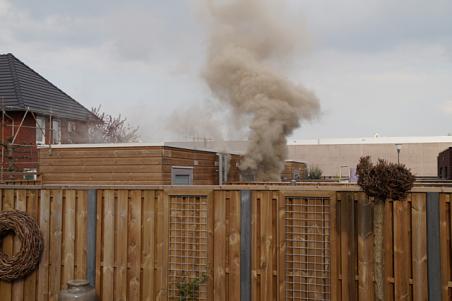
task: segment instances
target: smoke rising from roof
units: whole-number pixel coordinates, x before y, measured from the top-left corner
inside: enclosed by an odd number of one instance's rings
[[[266,0],[234,0],[219,4],[209,0],[208,7],[212,23],[208,56],[203,76],[212,91],[221,101],[231,106],[235,114],[251,117],[250,125],[249,144],[246,154],[239,167],[244,175],[253,175],[257,181],[279,181],[287,154],[287,137],[300,125],[300,121],[311,120],[320,112],[319,102],[315,95],[302,86],[294,84],[285,77],[280,68],[274,68],[279,63],[285,63],[290,59],[297,44],[297,37],[301,35],[297,29],[275,13],[279,7],[270,7]],[[280,6],[283,1],[272,1]]]

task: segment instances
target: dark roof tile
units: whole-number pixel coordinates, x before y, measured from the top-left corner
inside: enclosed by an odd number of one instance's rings
[[[11,111],[24,110],[28,107],[31,111],[43,114],[50,114],[56,117],[81,120],[97,119],[90,111],[68,95],[11,54],[0,55],[0,106],[3,105],[7,111]]]

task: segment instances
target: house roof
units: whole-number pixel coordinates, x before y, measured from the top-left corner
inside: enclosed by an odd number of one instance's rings
[[[25,111],[28,107],[31,112],[58,117],[70,119],[81,120],[96,119],[95,115],[82,105],[36,72],[14,56],[13,54],[0,54],[0,105],[7,111]]]

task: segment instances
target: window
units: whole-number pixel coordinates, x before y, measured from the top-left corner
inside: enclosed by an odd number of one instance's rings
[[[46,121],[45,117],[37,117],[36,120],[36,144],[45,144],[45,139],[46,125]]]
[[[192,185],[193,183],[193,167],[172,167],[171,174],[171,184],[174,185]]]
[[[68,133],[75,133],[76,129],[76,123],[73,121],[68,121],[67,124],[67,129]]]
[[[52,120],[52,144],[60,144],[61,142],[61,130],[60,121],[58,120]]]

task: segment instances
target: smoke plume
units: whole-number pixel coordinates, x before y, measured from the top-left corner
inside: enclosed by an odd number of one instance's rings
[[[239,167],[243,175],[253,175],[257,181],[279,181],[287,154],[287,137],[300,125],[300,121],[313,119],[320,110],[319,102],[314,94],[302,87],[291,82],[273,66],[279,62],[286,62],[291,56],[297,41],[297,29],[284,23],[284,18],[278,18],[264,0],[234,0],[216,5],[212,0],[208,2],[209,12],[212,22],[207,61],[204,73],[205,80],[212,91],[219,99],[232,107],[233,113],[250,117],[249,147]],[[276,0],[272,3],[281,3],[281,0]]]

